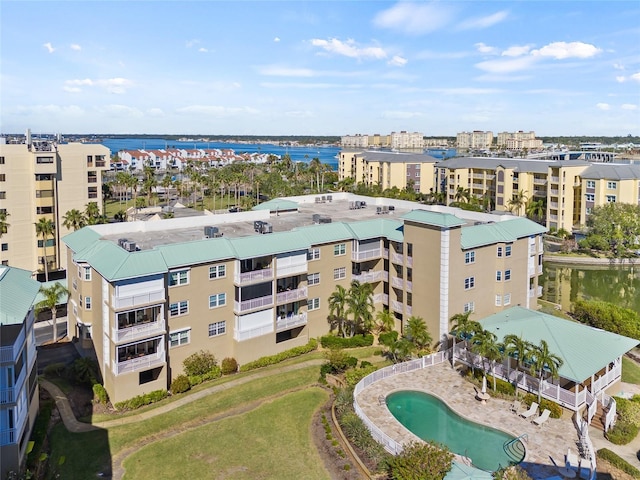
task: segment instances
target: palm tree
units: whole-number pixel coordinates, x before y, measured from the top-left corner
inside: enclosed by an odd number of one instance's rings
[[[85,214],[86,224],[90,225],[94,225],[102,222],[99,221],[101,215],[99,206],[98,206],[97,202],[89,202],[85,207]]]
[[[172,180],[171,176],[167,174],[163,178],[161,182],[162,187],[164,188],[165,196],[165,203],[168,204],[169,189],[172,185]]]
[[[75,231],[85,226],[87,222],[82,212],[76,209],[70,209],[63,217],[63,224],[67,229],[71,229]]]
[[[539,380],[538,391],[538,404],[541,400],[541,394],[542,382],[545,376],[549,376],[552,378],[557,378],[559,369],[563,364],[563,360],[557,355],[550,352],[547,342],[545,340],[541,340],[539,346],[534,346],[531,352],[531,357],[532,363],[531,368],[531,372],[535,374]]]
[[[342,285],[337,285],[335,291],[330,296],[328,300],[329,306],[329,315],[328,320],[332,331],[335,327],[339,336],[344,337],[345,335],[344,328],[346,319],[345,316],[347,301],[349,295],[347,290]]]
[[[414,316],[411,316],[407,321],[404,335],[415,347],[419,355],[424,352],[427,353],[430,351],[431,344],[433,340],[429,332],[426,324],[423,318]]]
[[[69,290],[61,284],[56,282],[49,287],[41,287],[40,292],[45,298],[36,305],[36,312],[39,313],[44,310],[51,310],[53,326],[53,336],[54,342],[58,341],[57,325],[56,321],[57,307],[65,296],[69,294]]]
[[[315,174],[316,178],[316,187],[319,194],[320,192],[320,173],[322,169],[322,165],[323,165],[318,157],[314,157],[310,162],[309,165],[309,169],[312,174]]]
[[[49,282],[48,281],[48,269],[47,246],[47,242],[48,238],[53,236],[55,232],[55,224],[53,220],[41,217],[35,225],[36,231],[36,235],[42,238],[44,253],[43,259],[45,275],[45,281]]]
[[[516,358],[516,379],[515,377],[516,397],[517,395],[518,375],[517,373],[522,365],[529,361],[530,355],[532,348],[531,343],[514,334],[509,334],[504,337],[503,342],[505,352],[508,356]]]
[[[451,334],[453,335],[452,366],[455,360],[455,340],[458,338],[465,342],[471,340],[476,333],[482,329],[478,322],[470,320],[471,310],[464,313],[459,313],[454,315],[450,318],[451,328]]]
[[[483,358],[484,376],[486,377],[490,368],[493,380],[493,390],[496,391],[496,379],[493,371],[495,364],[503,359],[502,346],[497,340],[497,336],[493,333],[486,330],[482,330],[475,335],[473,339],[472,350]]]
[[[0,213],[0,237],[1,239],[4,234],[6,234],[10,225],[7,221],[7,218],[10,214],[4,211],[3,211],[1,212]]]
[[[509,210],[513,212],[515,210],[516,215],[520,215],[520,211],[525,204],[527,200],[526,191],[521,190],[514,194],[512,199],[508,200],[507,203]]]
[[[347,301],[348,307],[346,311],[347,315],[351,314],[352,318],[350,322],[350,336],[352,337],[359,331],[368,332],[372,330],[373,324],[373,312],[375,309],[373,301],[373,288],[371,284],[367,283],[361,283],[358,281],[352,281]]]
[[[147,202],[150,207],[151,204],[151,199],[154,187],[156,187],[158,183],[155,177],[155,170],[149,166],[145,166],[143,170],[144,176],[143,183],[143,187],[147,194]]]
[[[461,203],[468,202],[470,201],[471,195],[470,191],[468,188],[466,189],[462,187],[458,187],[456,191],[454,196],[454,200]]]
[[[540,199],[536,200],[530,199],[527,203],[525,209],[525,213],[528,218],[538,221],[544,218],[546,210],[545,199]]]
[[[395,326],[395,318],[387,308],[377,312],[376,317],[378,334],[383,333],[389,332],[393,330]]]

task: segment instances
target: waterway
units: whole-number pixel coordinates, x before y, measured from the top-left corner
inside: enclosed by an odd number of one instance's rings
[[[543,268],[543,274],[541,280],[543,287],[542,299],[562,306],[563,310],[567,311],[571,310],[571,304],[577,300],[597,300],[609,302],[635,311],[640,314],[640,262],[636,265],[617,266],[565,265],[557,263],[545,262]]]

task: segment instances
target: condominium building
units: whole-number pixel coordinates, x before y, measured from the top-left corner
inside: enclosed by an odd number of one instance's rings
[[[472,132],[463,132],[457,133],[457,148],[462,149],[489,149],[493,144],[493,132],[489,131],[474,131]]]
[[[31,272],[6,266],[0,266],[0,478],[9,478],[9,472],[18,473],[24,464],[28,442],[39,408],[39,400],[36,361],[36,346],[34,332],[34,316],[33,303],[41,285],[31,278]]]
[[[541,292],[537,280],[542,271],[542,226],[523,218],[491,215],[438,206],[431,207],[409,202],[339,193],[326,197],[307,196],[270,201],[248,212],[147,222],[133,222],[86,227],[67,236],[70,291],[68,328],[86,344],[95,348],[107,392],[113,402],[169,386],[172,379],[182,372],[183,359],[200,350],[208,350],[218,358],[233,357],[241,364],[303,344],[328,332],[329,298],[339,284],[347,289],[353,280],[371,284],[376,311],[388,308],[396,317],[396,328],[401,331],[408,317],[423,317],[436,343],[450,331],[449,317],[470,310],[478,319],[512,305],[532,306]]]
[[[438,159],[428,155],[394,152],[358,151],[343,151],[339,154],[338,165],[339,181],[348,178],[352,178],[358,183],[364,183],[369,186],[379,185],[383,190],[394,187],[404,189],[410,186],[417,192],[427,193],[434,188],[434,166]]]
[[[417,132],[412,132],[403,131],[399,132],[391,132],[391,145],[392,149],[405,150],[422,150],[424,147],[424,134]]]
[[[28,131],[24,144],[7,144],[0,142],[0,211],[8,214],[7,221],[9,225],[6,232],[0,236],[0,259],[2,263],[34,272],[44,270],[44,259],[46,258],[48,271],[66,267],[66,250],[61,247],[60,239],[69,231],[63,224],[65,214],[73,208],[83,212],[88,202],[96,202],[102,211],[102,173],[109,168],[110,150],[99,144],[61,143],[55,141],[33,139]],[[55,226],[54,236],[45,239],[37,237],[34,225],[42,218],[52,220]]]
[[[582,197],[579,206],[580,221],[583,225],[594,207],[608,203],[626,203],[640,205],[640,164],[621,165],[611,164],[592,164],[580,173],[578,190]]]
[[[519,131],[515,132],[498,132],[496,144],[498,148],[503,148],[507,150],[513,150],[520,151],[525,149],[530,151],[542,148],[543,144],[542,140],[536,138],[534,131],[525,132],[523,131]]]
[[[367,148],[369,145],[369,136],[367,135],[355,134],[357,135],[349,135],[341,137],[341,143],[342,147],[353,148]]]

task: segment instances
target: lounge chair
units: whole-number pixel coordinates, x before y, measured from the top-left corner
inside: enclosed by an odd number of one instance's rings
[[[538,410],[538,405],[536,402],[532,402],[532,403],[528,410],[524,411],[525,412],[520,413],[520,416],[526,419],[536,414]]]
[[[533,419],[533,423],[534,423],[539,426],[540,426],[546,422],[549,418],[551,412],[547,409],[544,409],[542,413],[539,417]]]
[[[579,471],[580,467],[580,461],[577,455],[572,452],[569,448],[565,457],[565,464],[566,468],[571,469],[578,471]]]
[[[521,404],[520,401],[515,400],[510,406],[511,411],[517,415],[521,408]]]

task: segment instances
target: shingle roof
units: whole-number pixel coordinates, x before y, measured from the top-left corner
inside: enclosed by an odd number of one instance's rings
[[[38,293],[40,288],[40,284],[31,278],[31,272],[16,268],[4,266],[0,266],[0,325],[9,325],[22,324],[30,310]]]
[[[528,219],[520,217],[515,217],[511,219],[495,223],[467,226],[462,229],[461,238],[461,245],[462,249],[468,249],[496,243],[500,243],[513,242],[517,239],[547,232],[546,227],[540,225]]]
[[[466,222],[451,214],[441,213],[418,209],[416,209],[402,216],[402,219],[424,224],[447,228],[461,226]]]
[[[614,360],[636,346],[639,342],[633,339],[587,326],[582,324],[521,307],[513,307],[480,320],[482,327],[496,334],[500,342],[506,335],[513,334],[537,345],[543,340],[547,342],[550,352],[556,354],[564,361],[558,372],[562,377],[577,382],[582,382]],[[597,345],[597,348],[591,348],[587,345]]]

